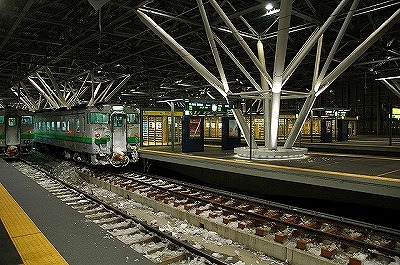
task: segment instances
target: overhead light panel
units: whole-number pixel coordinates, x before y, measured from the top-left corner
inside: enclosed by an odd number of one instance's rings
[[[270,9],[272,10],[268,10],[266,13],[266,15],[272,15],[280,12],[280,9]]]
[[[396,79],[400,79],[400,74],[399,76],[394,76],[388,77],[378,78],[374,80],[387,80]]]
[[[268,3],[265,7],[265,9],[270,10],[274,9],[273,8],[273,5],[270,3]]]

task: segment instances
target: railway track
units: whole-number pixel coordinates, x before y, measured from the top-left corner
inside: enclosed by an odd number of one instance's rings
[[[128,214],[123,210],[111,205],[113,201],[104,201],[72,184],[60,179],[54,177],[52,174],[33,163],[26,161],[21,162],[34,169],[35,173],[30,176],[40,185],[68,205],[82,214],[87,218],[109,232],[110,234],[129,246],[136,251],[143,254],[147,258],[156,264],[168,265],[169,264],[220,264],[222,265],[233,264],[216,257],[215,253],[209,252],[198,248],[187,242],[178,239],[174,237],[168,232],[164,232],[142,220]]]
[[[314,254],[333,261],[339,256],[347,258],[348,264],[361,264],[363,259],[374,259],[378,257],[385,260],[389,263],[400,255],[400,231],[343,218],[265,201],[247,196],[242,196],[223,191],[215,190],[177,181],[168,180],[159,176],[131,173],[122,174],[98,172],[90,175],[97,180],[112,186],[114,190],[118,188],[125,191],[125,196],[131,196],[135,194],[157,202],[203,218],[203,223],[207,221],[215,223],[241,231],[239,235],[250,234],[262,239],[271,240],[282,245],[290,245],[299,250],[307,251],[311,246],[318,246],[319,252],[314,250]]]

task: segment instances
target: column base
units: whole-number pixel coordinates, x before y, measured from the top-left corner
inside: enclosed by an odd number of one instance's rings
[[[282,147],[278,147],[277,150],[270,150],[265,147],[260,147],[256,149],[252,149],[251,156],[252,159],[267,160],[291,159],[296,159],[304,157],[308,150],[307,148],[301,148],[295,147],[288,149]],[[239,147],[234,148],[234,152],[239,158],[250,159],[250,147]]]

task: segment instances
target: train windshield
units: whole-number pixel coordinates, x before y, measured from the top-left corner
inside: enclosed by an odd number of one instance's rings
[[[114,116],[113,119],[113,126],[116,127],[122,127],[123,125],[123,116]]]
[[[94,124],[108,124],[109,122],[109,114],[103,113],[90,113],[89,116],[89,123]]]
[[[128,118],[128,123],[131,124],[139,124],[139,114],[137,113],[129,113],[127,114]]]
[[[18,125],[17,124],[17,119],[15,117],[12,117],[8,118],[8,126],[11,127]]]
[[[1,115],[0,118],[0,124],[3,124],[4,122],[4,116]]]
[[[21,119],[21,124],[33,124],[33,116],[22,116]]]

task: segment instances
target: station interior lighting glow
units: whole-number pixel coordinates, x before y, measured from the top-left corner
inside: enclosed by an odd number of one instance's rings
[[[273,5],[271,3],[267,3],[267,6],[266,4],[265,9],[269,10],[273,9]]]

